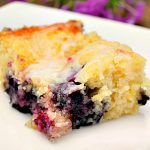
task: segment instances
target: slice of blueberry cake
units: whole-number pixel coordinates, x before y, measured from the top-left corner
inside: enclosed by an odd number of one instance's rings
[[[60,137],[68,132],[81,127],[96,124],[104,120],[114,119],[124,115],[137,113],[139,105],[145,105],[150,95],[150,81],[145,77],[144,72],[145,59],[131,50],[128,46],[116,42],[112,42],[104,40],[95,33],[83,34],[83,26],[81,22],[75,21],[70,21],[66,23],[60,23],[49,26],[33,27],[26,27],[16,30],[6,29],[0,32],[0,81],[1,85],[9,95],[12,107],[23,113],[29,113],[32,117],[28,124],[31,127],[45,134],[50,139],[55,139]]]

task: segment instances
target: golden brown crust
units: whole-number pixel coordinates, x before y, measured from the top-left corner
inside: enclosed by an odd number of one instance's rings
[[[82,31],[82,23],[78,21],[70,21],[66,23],[57,23],[52,25],[46,26],[38,26],[24,27],[20,29],[14,30],[7,30],[0,32],[0,37],[7,36],[31,36],[36,32],[38,32],[46,30],[51,30],[55,31],[53,30],[60,31],[69,31],[73,33],[83,32]]]
[[[82,23],[79,21],[68,21],[70,22],[62,23],[57,23],[52,25],[44,26],[39,26],[25,27],[18,29],[13,30],[9,29],[4,30],[0,32],[0,58],[2,61],[0,65],[4,67],[1,69],[4,73],[7,68],[6,64],[11,62],[11,63],[15,65],[13,68],[16,67],[14,68],[18,70],[22,70],[24,69],[29,65],[36,62],[40,59],[46,55],[50,55],[50,53],[56,54],[56,55],[61,51],[59,47],[60,47],[64,44],[60,43],[63,41],[72,39],[75,35],[79,33],[79,34],[82,33]],[[2,57],[6,54],[7,53],[6,57]],[[52,52],[52,49],[56,49],[54,50]],[[1,75],[1,70],[0,72],[0,77]]]

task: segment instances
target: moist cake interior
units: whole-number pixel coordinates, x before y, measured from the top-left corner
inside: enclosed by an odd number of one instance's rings
[[[9,95],[12,107],[23,113],[27,113],[31,114],[30,127],[34,128],[45,134],[50,139],[55,139],[60,137],[73,129],[78,129],[83,126],[87,126],[99,123],[105,120],[114,119],[125,115],[137,113],[139,105],[145,105],[149,99],[150,95],[150,82],[145,76],[144,71],[145,59],[141,56],[132,51],[132,49],[125,45],[115,42],[106,41],[94,32],[87,34],[83,33],[83,26],[81,22],[75,21],[69,21],[71,22],[56,24],[51,26],[35,27],[27,27],[16,30],[7,30],[0,32],[0,66],[1,64],[0,76],[1,84]]]

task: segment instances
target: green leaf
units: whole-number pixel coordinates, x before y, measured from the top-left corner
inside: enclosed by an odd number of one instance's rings
[[[109,0],[108,6],[112,8],[116,7],[120,4],[118,3],[122,0]]]
[[[63,5],[67,3],[68,3],[69,0],[58,0],[61,5]]]

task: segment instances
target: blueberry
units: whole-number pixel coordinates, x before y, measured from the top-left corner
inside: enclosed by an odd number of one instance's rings
[[[12,104],[12,107],[19,111],[20,112],[26,114],[27,113],[32,114],[32,112],[28,106],[24,106],[22,107],[18,104]]]
[[[14,87],[12,88],[16,91],[18,91],[18,85],[17,80],[9,76],[7,77],[8,79],[8,86],[10,87]]]
[[[141,94],[141,98],[142,99],[138,100],[138,104],[143,105],[145,105],[150,98],[150,97],[149,97],[145,94],[142,92]]]
[[[90,92],[89,88],[86,88],[84,92],[83,90],[82,92],[79,90],[74,91],[70,94],[67,94],[66,91],[67,87],[73,86],[75,85],[79,85],[82,83],[72,81],[70,82],[64,83],[57,86],[53,92],[54,95],[52,99],[58,109],[67,111],[67,113],[69,113],[71,117],[72,123],[72,127],[73,129],[77,129],[81,127],[82,126],[87,126],[98,123],[103,115],[104,112],[107,111],[108,107],[107,102],[103,102],[102,105],[102,110],[97,111],[93,108],[95,108],[95,104],[91,99],[88,92]]]
[[[33,94],[32,90],[28,92],[25,92],[24,96],[24,100],[25,99],[28,101],[36,101],[37,100],[37,96]]]
[[[72,99],[72,102],[73,104],[78,106],[78,104],[82,103],[84,98],[83,93],[82,95],[80,91],[75,91],[77,92],[74,92],[68,96]]]
[[[32,111],[37,104],[37,97],[33,92],[33,90],[32,87],[30,91],[28,91],[24,90],[23,87],[27,86],[29,85],[27,84],[31,84],[26,81],[24,83],[20,84],[18,84],[18,80],[10,76],[7,76],[8,84],[6,91],[9,94],[12,105],[12,107],[23,113],[28,113],[32,114]],[[21,89],[18,89],[18,86],[22,87]]]

